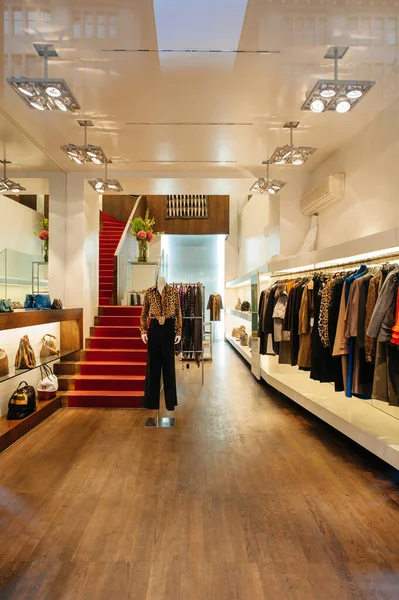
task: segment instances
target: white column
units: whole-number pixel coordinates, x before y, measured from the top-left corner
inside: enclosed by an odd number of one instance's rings
[[[84,311],[84,332],[87,337],[89,329],[94,323],[94,318],[98,312],[98,273],[99,247],[98,243],[99,237],[99,195],[94,192],[80,174],[69,173],[67,177],[67,218],[66,241],[66,295],[68,307],[82,307]]]
[[[60,173],[48,173],[49,213],[50,232],[49,243],[49,291],[51,299],[60,298],[66,307],[67,306],[66,281],[65,272],[66,274],[66,193],[67,177],[65,172]]]

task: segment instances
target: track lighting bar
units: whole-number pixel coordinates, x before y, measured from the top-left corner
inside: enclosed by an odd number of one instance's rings
[[[278,193],[287,183],[277,180],[270,180],[269,175],[269,166],[270,162],[268,160],[261,164],[267,164],[267,178],[265,179],[262,177],[257,180],[250,189],[250,192],[263,194],[266,193],[273,195]]]
[[[104,164],[105,170],[105,178],[98,178],[94,180],[88,180],[90,185],[97,193],[102,194],[108,192],[113,193],[118,192],[122,192],[123,189],[119,181],[115,179],[108,179],[107,172],[107,164],[112,162],[106,159]]]
[[[80,126],[84,127],[84,146],[79,146],[72,144],[65,145],[61,147],[70,160],[79,164],[85,164],[89,163],[100,164],[105,164],[107,160],[103,150],[100,146],[87,145],[87,127],[93,126],[92,121],[86,120],[79,120],[78,122]]]

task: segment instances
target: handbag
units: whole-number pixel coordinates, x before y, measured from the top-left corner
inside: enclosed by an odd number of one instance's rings
[[[5,350],[0,349],[0,377],[6,377],[9,373],[9,365],[7,353],[6,354]]]
[[[240,345],[243,346],[248,346],[248,335],[247,333],[243,333],[240,338]]]
[[[61,299],[54,299],[52,304],[51,305],[51,309],[55,310],[59,310],[63,309],[63,305]]]
[[[48,310],[51,308],[51,300],[49,294],[27,294],[24,305],[24,309]]]
[[[20,341],[19,347],[16,355],[15,364],[15,370],[26,369],[33,369],[36,365],[36,360],[34,352],[29,341],[28,336],[24,336]]]
[[[241,301],[239,297],[237,303],[235,306],[235,310],[241,310]]]
[[[250,303],[247,301],[243,301],[241,305],[241,311],[245,312],[249,312],[251,308]]]
[[[42,365],[40,368],[41,375],[41,379],[38,385],[38,400],[49,400],[53,398],[58,390],[58,379],[51,369],[48,365]]]
[[[10,300],[0,300],[0,313],[9,313],[14,311],[13,304]]]
[[[232,338],[240,338],[242,332],[241,331],[239,328],[233,328],[232,334]]]
[[[17,420],[22,419],[36,411],[36,394],[33,386],[29,385],[24,381],[19,384],[19,385],[15,392],[11,395],[8,405],[8,409],[7,420]]]
[[[60,353],[60,347],[58,341],[56,337],[50,334],[45,334],[41,340],[42,346],[40,353],[40,356],[43,357],[58,356]]]
[[[24,309],[24,305],[21,302],[15,301],[11,303],[13,304],[12,305],[14,310]]]

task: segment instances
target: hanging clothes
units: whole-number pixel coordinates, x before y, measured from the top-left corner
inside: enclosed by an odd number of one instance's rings
[[[221,321],[221,309],[223,309],[223,303],[221,295],[216,293],[212,293],[209,297],[207,308],[210,312],[210,321]]]
[[[298,329],[300,337],[298,359],[298,367],[302,370],[311,370],[311,338],[312,326],[314,318],[314,301],[313,296],[314,288],[313,281],[305,285],[303,292],[299,313],[299,324]]]

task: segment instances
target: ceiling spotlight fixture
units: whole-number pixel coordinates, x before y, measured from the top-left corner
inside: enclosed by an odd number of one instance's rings
[[[94,180],[89,180],[90,186],[97,192],[101,194],[108,192],[122,192],[123,189],[119,181],[114,179],[108,179],[107,172],[107,165],[112,161],[105,159],[104,165],[105,169],[105,178],[98,178]]]
[[[325,107],[325,103],[320,99],[317,98],[311,101],[310,107],[311,111],[316,113],[323,112]]]
[[[59,56],[52,44],[33,44],[33,45],[39,56],[44,58],[44,71],[43,78],[28,78],[24,77],[16,78],[7,78],[7,82],[17,93],[29,108],[40,110],[60,110],[65,112],[69,110],[75,112],[81,108],[65,80],[61,79],[48,78],[48,58]]]
[[[293,141],[293,129],[298,128],[299,122],[288,122],[284,124],[283,128],[290,128],[290,145],[288,145],[276,148],[273,154],[269,160],[270,164],[283,165],[294,165],[299,166],[306,162],[309,158],[316,150],[316,148],[303,146],[294,146]]]
[[[267,164],[267,172],[266,179],[261,177],[254,183],[250,189],[250,192],[263,194],[266,193],[273,195],[279,192],[287,183],[277,180],[270,180],[269,175],[269,161],[265,161],[261,164]]]
[[[374,81],[352,80],[340,80],[338,77],[338,61],[344,57],[350,47],[338,47],[334,46],[329,48],[324,57],[326,59],[332,59],[334,62],[334,80],[319,80],[307,97],[302,107],[302,110],[310,110],[314,112],[335,111],[339,113],[347,112],[355,107],[359,100],[372,89],[376,82]],[[319,103],[319,102],[323,102],[323,109]],[[315,106],[319,108],[319,110],[315,110]]]
[[[69,144],[61,147],[61,148],[71,160],[79,164],[88,164],[86,163],[102,164],[106,163],[106,157],[101,147],[87,144],[87,127],[92,127],[93,125],[92,121],[88,120],[77,120],[80,126],[84,127],[84,145],[80,146]]]
[[[337,103],[335,108],[336,112],[340,113],[344,113],[349,111],[351,109],[351,105],[349,101],[347,100],[342,100]]]
[[[4,159],[0,161],[0,163],[3,164],[3,178],[0,179],[0,193],[19,193],[27,190],[18,183],[11,180],[7,178],[6,173],[6,165],[12,163]]]

